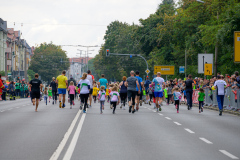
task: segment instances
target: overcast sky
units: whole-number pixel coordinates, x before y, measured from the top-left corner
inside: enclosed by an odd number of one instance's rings
[[[139,19],[141,18],[145,19],[151,14],[155,12],[158,6],[161,2],[161,0],[13,0],[9,1],[5,0],[0,0],[0,17],[7,22],[8,28],[12,28],[22,31],[22,39],[26,39],[30,46],[34,46],[41,43],[51,41],[55,44],[60,45],[100,45],[104,43],[103,38],[108,24],[115,20],[123,22],[139,24]],[[67,53],[68,57],[76,57],[77,53],[77,49],[81,49],[86,50],[86,48],[74,47],[62,47]],[[99,47],[94,49],[89,57],[93,57],[98,53]],[[66,25],[59,25],[61,24],[68,24]]]

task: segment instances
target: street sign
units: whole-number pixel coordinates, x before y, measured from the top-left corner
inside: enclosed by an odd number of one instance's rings
[[[179,66],[179,73],[185,73],[185,67],[183,66]]]
[[[150,70],[148,69],[145,71],[148,75],[150,72]]]
[[[154,66],[154,73],[156,76],[157,72],[161,72],[161,75],[174,75],[174,71],[175,67],[173,66]]]
[[[205,63],[212,64],[213,64],[213,54],[198,54],[198,72],[199,74],[203,74],[204,72]],[[212,70],[213,72],[213,67]]]
[[[212,64],[210,64],[206,63],[205,66],[204,75],[212,75]]]
[[[240,63],[240,31],[235,31],[234,34],[234,62],[236,63]]]

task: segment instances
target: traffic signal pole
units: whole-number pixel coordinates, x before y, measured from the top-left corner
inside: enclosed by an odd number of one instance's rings
[[[131,56],[129,57],[133,56],[137,56],[140,57],[145,61],[147,66],[147,70],[145,70],[149,72],[147,72],[145,73],[147,73],[147,77],[149,73],[150,71],[149,70],[148,68],[148,64],[145,58],[142,56],[138,54],[126,54],[114,53],[110,53],[110,51],[108,48],[106,51],[106,56],[114,55],[119,56]]]

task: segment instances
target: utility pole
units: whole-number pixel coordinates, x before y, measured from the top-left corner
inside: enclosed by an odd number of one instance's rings
[[[185,48],[185,79],[187,76],[187,72],[186,74],[187,68],[187,52]]]

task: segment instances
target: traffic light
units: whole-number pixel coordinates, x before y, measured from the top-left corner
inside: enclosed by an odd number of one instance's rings
[[[106,49],[106,56],[108,57],[110,54],[110,49]]]

